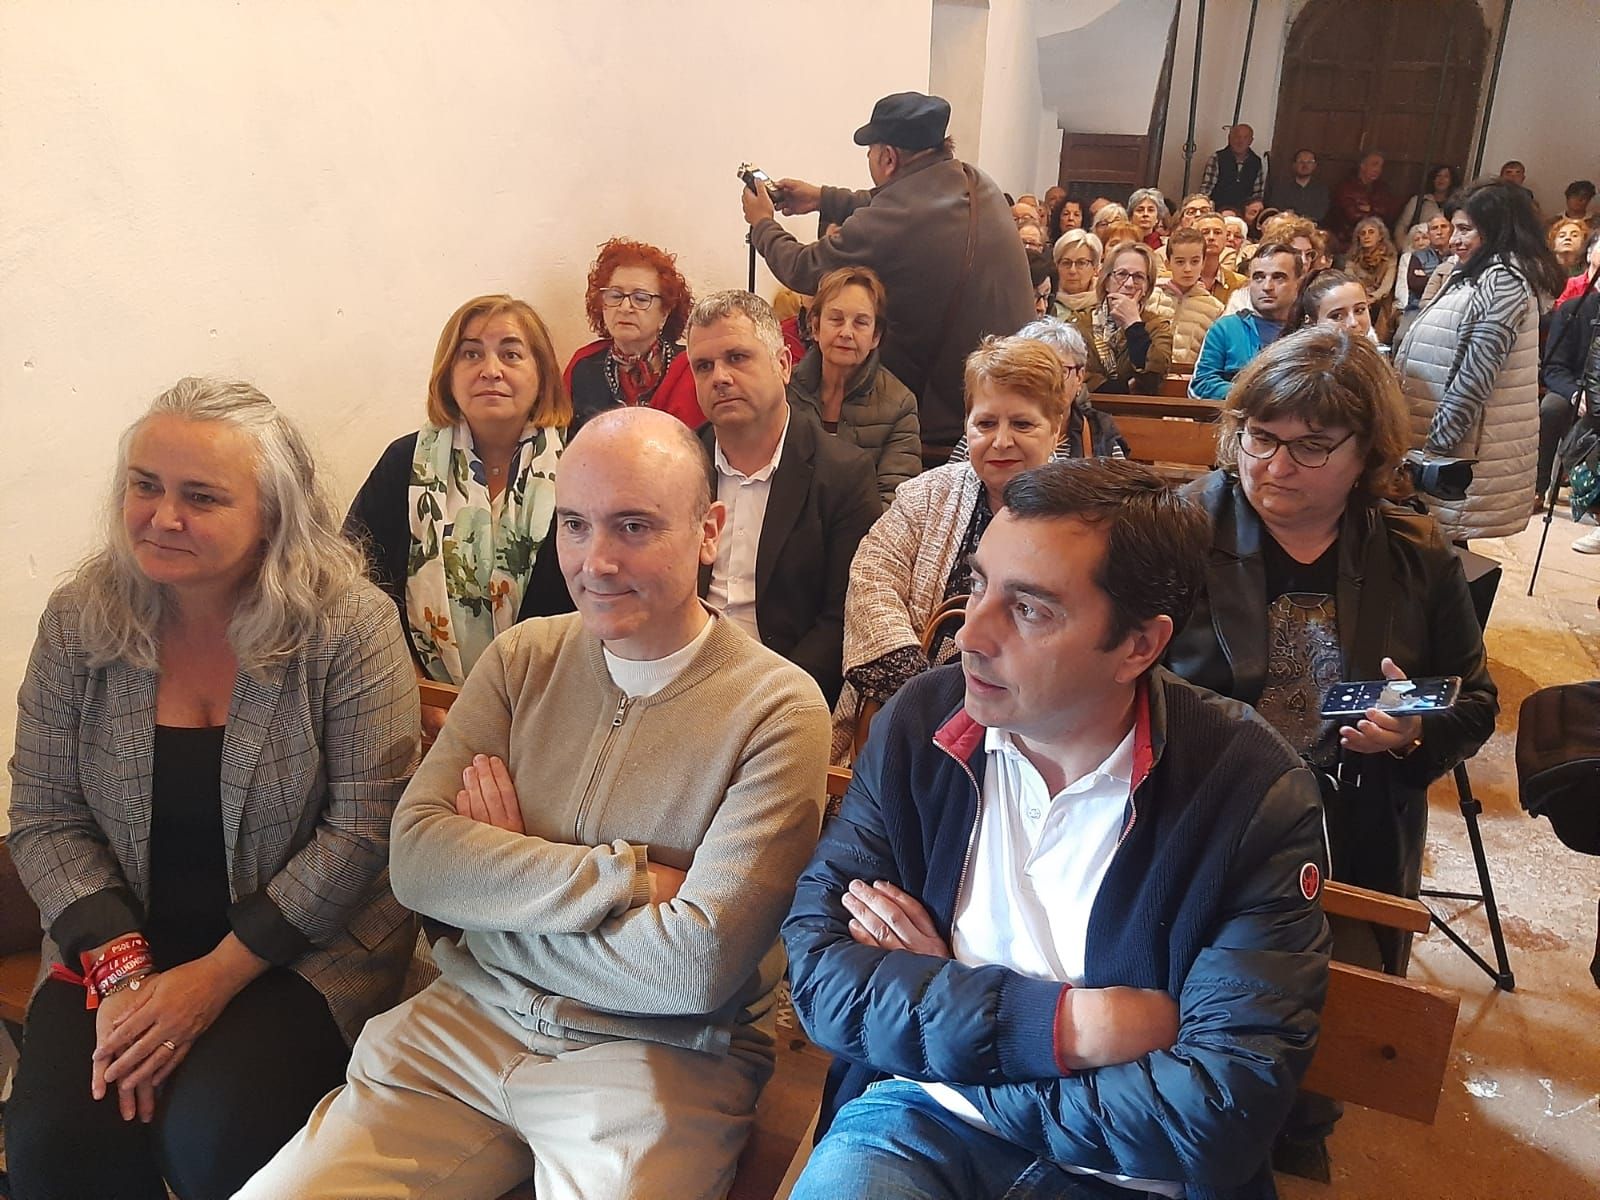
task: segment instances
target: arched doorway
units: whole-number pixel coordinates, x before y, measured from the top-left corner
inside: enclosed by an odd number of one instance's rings
[[[1335,187],[1363,155],[1376,149],[1386,155],[1385,182],[1397,196],[1414,196],[1429,163],[1450,163],[1465,175],[1478,108],[1488,36],[1477,0],[1310,0],[1293,24],[1286,44],[1272,156],[1281,171],[1299,146],[1313,147],[1320,160],[1318,178]]]

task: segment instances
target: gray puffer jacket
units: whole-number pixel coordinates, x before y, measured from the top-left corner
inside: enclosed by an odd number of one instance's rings
[[[873,350],[847,383],[836,435],[867,452],[874,460],[880,494],[886,508],[899,484],[921,472],[921,442],[916,398],[893,373],[881,365],[878,350]],[[808,407],[820,420],[822,416],[822,362],[820,349],[814,345],[793,371],[787,390],[792,407]]]
[[[1411,416],[1412,444],[1432,454],[1477,459],[1464,501],[1447,501],[1428,496],[1429,507],[1450,540],[1512,536],[1527,527],[1534,488],[1538,431],[1538,304],[1524,276],[1507,263],[1496,262],[1475,278],[1454,279],[1427,303],[1410,326],[1394,360]]]

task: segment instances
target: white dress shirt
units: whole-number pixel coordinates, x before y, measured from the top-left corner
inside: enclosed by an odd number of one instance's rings
[[[713,454],[717,477],[717,499],[727,508],[727,518],[719,544],[706,600],[709,606],[727,616],[759,642],[760,638],[756,610],[756,567],[759,544],[773,476],[782,456],[789,425],[788,417],[770,461],[748,476],[730,466],[718,440]]]
[[[951,939],[955,960],[970,965],[999,964],[1026,976],[1081,985],[1084,976],[1087,931],[1093,904],[1124,830],[1131,787],[1135,733],[1132,728],[1099,766],[1051,797],[1039,772],[1005,731],[989,727],[985,737],[986,764],[970,868],[957,901]],[[923,1087],[946,1109],[971,1124],[988,1128],[977,1108],[951,1086],[926,1082]],[[1062,1163],[1064,1169],[1136,1189],[1181,1197],[1182,1185],[1095,1172]]]

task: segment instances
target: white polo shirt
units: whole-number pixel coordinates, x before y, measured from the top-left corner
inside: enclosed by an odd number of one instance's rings
[[[782,456],[791,417],[787,419],[770,461],[749,476],[730,467],[719,441],[715,444],[713,457],[717,475],[717,499],[727,507],[727,519],[719,544],[706,600],[709,606],[727,616],[759,642],[756,606],[756,563],[763,523],[770,495],[771,480]]]
[[[986,760],[979,815],[969,871],[956,907],[950,942],[955,960],[970,965],[1001,965],[1030,977],[1081,985],[1084,977],[1087,930],[1093,904],[1126,825],[1134,757],[1136,724],[1100,765],[1051,797],[1039,772],[1005,731],[989,727],[985,734]],[[950,1112],[975,1126],[989,1128],[978,1110],[954,1088],[939,1083],[923,1083],[929,1094]],[[1062,1163],[1063,1169],[1127,1187],[1174,1196],[1184,1194],[1180,1184],[1096,1172]]]

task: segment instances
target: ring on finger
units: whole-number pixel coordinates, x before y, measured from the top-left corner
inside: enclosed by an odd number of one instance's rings
[[[175,1042],[169,1039],[164,1039],[159,1044],[170,1051],[175,1052],[178,1048]]]

